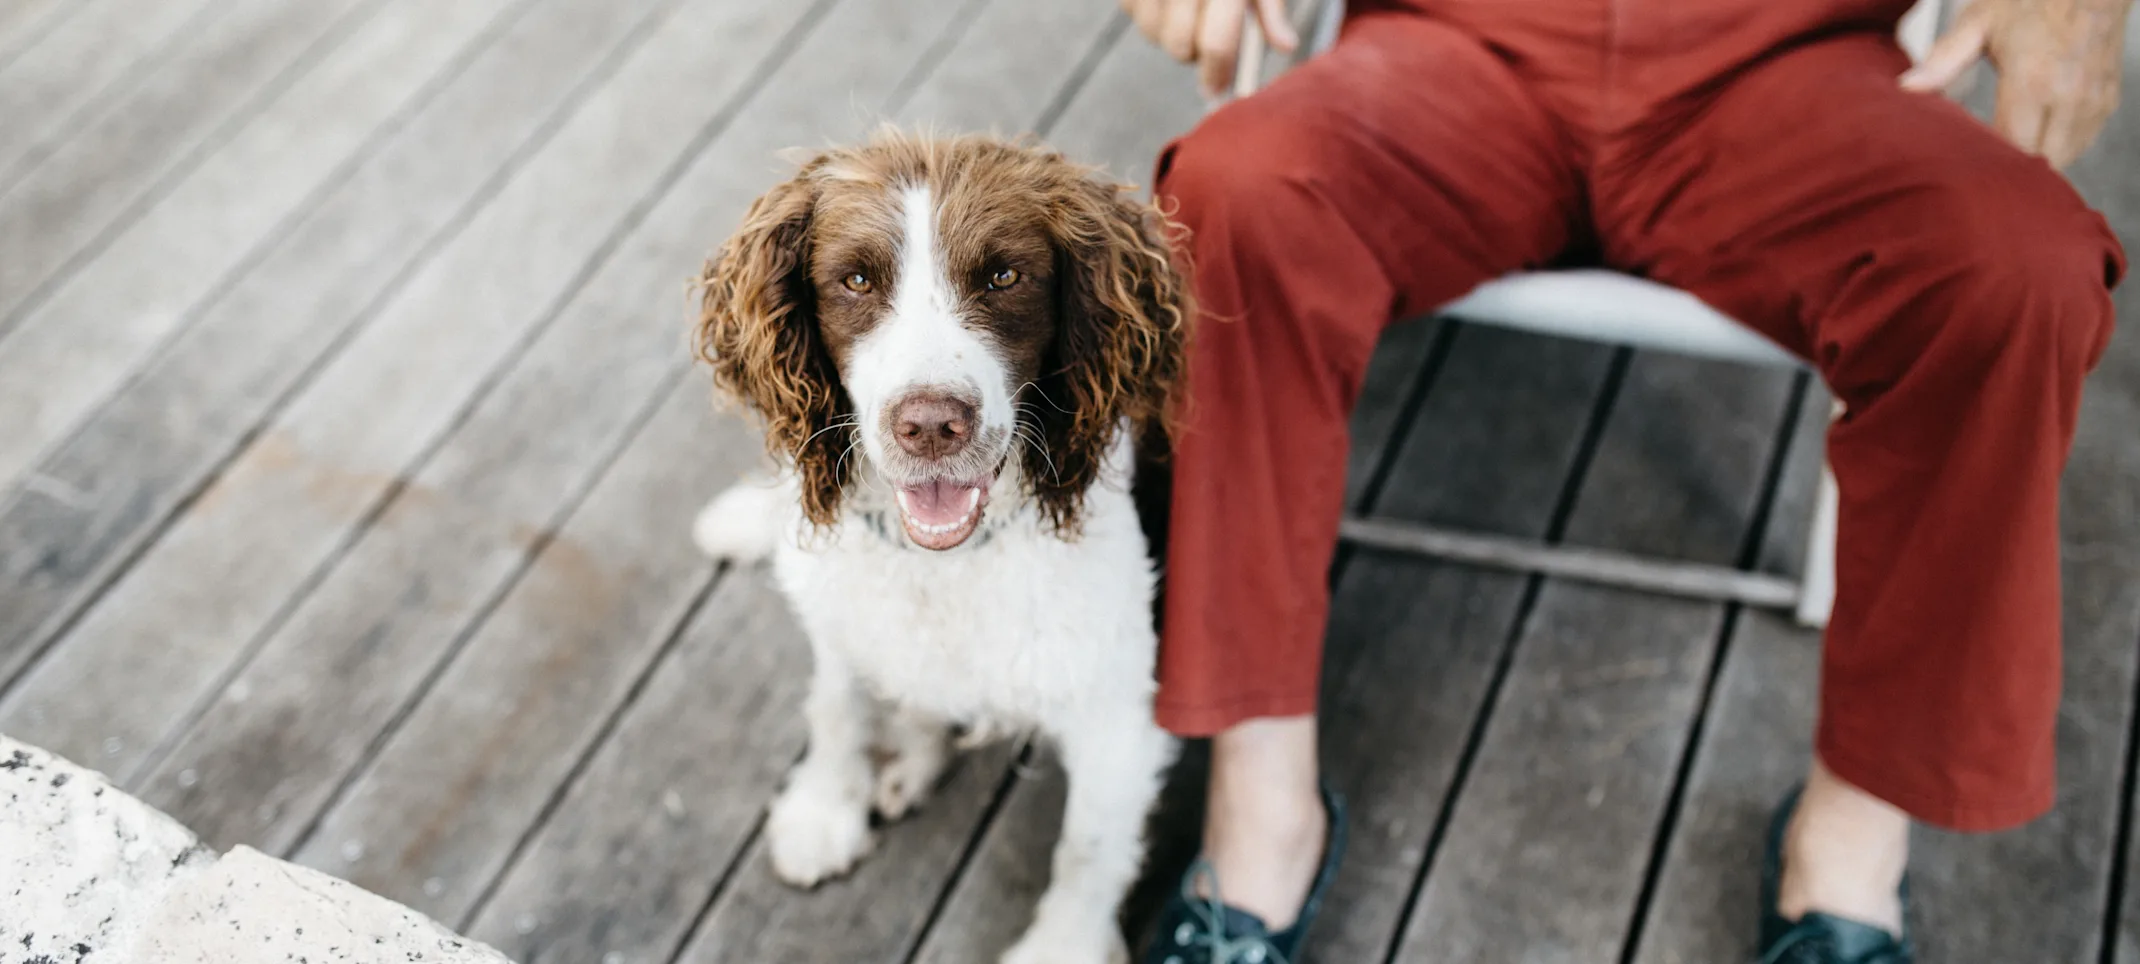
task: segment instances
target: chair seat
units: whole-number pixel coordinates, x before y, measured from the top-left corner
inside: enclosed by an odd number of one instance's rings
[[[1473,322],[1568,337],[1776,367],[1803,367],[1803,362],[1770,340],[1680,289],[1602,268],[1517,273],[1486,283],[1438,313]]]

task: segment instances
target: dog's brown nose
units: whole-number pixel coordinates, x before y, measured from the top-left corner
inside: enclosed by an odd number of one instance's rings
[[[961,451],[969,442],[976,419],[976,410],[972,403],[952,395],[935,392],[923,392],[908,396],[897,405],[892,418],[894,433],[901,448],[909,454],[921,459],[934,460],[947,458]]]

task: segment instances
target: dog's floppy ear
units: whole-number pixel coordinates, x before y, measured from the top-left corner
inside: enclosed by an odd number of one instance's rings
[[[809,274],[812,220],[818,195],[812,176],[822,161],[807,165],[795,178],[774,188],[754,203],[738,230],[706,265],[700,280],[703,301],[695,339],[698,354],[711,365],[716,386],[764,417],[769,453],[797,470],[806,516],[818,526],[833,522],[846,475],[839,457],[846,439],[830,429],[851,419],[848,403],[818,324],[814,291]]]
[[[1138,434],[1165,432],[1184,368],[1192,311],[1187,285],[1173,263],[1170,245],[1180,230],[1152,205],[1126,197],[1127,188],[1058,159],[1063,178],[1047,200],[1049,226],[1057,251],[1060,302],[1058,336],[1036,387],[1042,397],[1026,407],[1046,443],[1047,454],[1031,449],[1025,454],[1025,474],[1044,513],[1061,533],[1075,534],[1082,493],[1097,479],[1117,431],[1125,423]]]

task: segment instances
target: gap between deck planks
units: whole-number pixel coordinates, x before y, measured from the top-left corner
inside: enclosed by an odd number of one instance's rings
[[[57,280],[49,297],[0,342],[0,422],[18,427],[0,440],[0,479],[14,479],[92,412],[262,258],[270,257],[312,210],[328,200],[505,29],[534,0],[475,0],[443,8],[417,0],[393,0],[361,25],[94,255]]]
[[[109,0],[16,0],[0,9],[0,70],[5,68],[33,48],[41,40],[74,16],[93,8]]]
[[[609,35],[613,60],[589,43],[587,55],[551,61],[548,69],[582,69],[623,84],[586,96],[564,93],[565,116],[543,122],[544,100],[500,102],[530,113],[473,128],[479,139],[463,144],[473,167],[437,172],[456,193],[471,190],[531,127],[546,151],[505,168],[503,182],[474,192],[482,208],[404,272],[387,259],[366,266],[393,270],[392,282],[371,295],[382,300],[348,339],[329,333],[347,317],[322,312],[316,346],[339,349],[331,360],[278,365],[283,344],[224,340],[281,323],[272,299],[306,296],[270,285],[268,313],[219,315],[204,344],[187,343],[174,358],[188,362],[159,387],[219,394],[228,384],[218,363],[251,358],[256,380],[311,375],[261,432],[259,408],[201,434],[249,442],[233,462],[217,451],[198,470],[220,474],[155,543],[0,701],[0,723],[14,732],[49,734],[47,746],[130,778],[167,731],[279,615],[410,465],[459,419],[459,410],[539,325],[605,240],[598,226],[626,217],[661,158],[633,153],[632,134],[670,139],[677,147],[721,105],[717,97],[622,122],[671,78],[637,52],[648,37],[668,5],[648,3],[594,16],[535,20],[537,32],[578,26],[587,34],[553,33],[528,54]],[[147,409],[147,425],[112,424],[123,436],[178,436],[191,463],[199,439]],[[96,592],[78,577],[96,572],[90,564],[61,577],[47,603]],[[137,503],[115,518],[100,498],[97,522],[153,527]],[[723,65],[701,79],[709,92],[740,78],[745,65]],[[506,54],[507,77],[489,76],[470,93],[542,64]],[[199,485],[153,471],[111,472],[104,477]],[[450,100],[441,120],[453,120],[486,105],[472,98]],[[40,504],[64,536],[78,518]],[[584,177],[611,157],[627,158],[604,178]],[[115,661],[142,674],[113,678],[99,671]],[[237,383],[256,392],[254,406],[287,391]],[[408,226],[388,220],[378,241],[390,242]],[[556,97],[576,84],[532,82]],[[412,147],[395,161],[421,160],[428,149]],[[283,263],[301,277],[321,265]],[[394,259],[391,249],[372,248],[365,258]],[[359,195],[355,199],[391,206],[395,198]],[[348,223],[327,222],[321,244]],[[112,452],[108,437],[82,454]],[[33,547],[56,555],[66,543]],[[688,57],[671,40],[672,61]]]
[[[2134,794],[2140,775],[2140,675],[2130,660],[2140,648],[2140,483],[2140,446],[2134,445],[2132,427],[2140,424],[2140,338],[2133,329],[2140,312],[2140,294],[2129,280],[2117,294],[2122,324],[2090,386],[2066,483],[2067,510],[2065,520],[2067,572],[2081,574],[2067,583],[2069,613],[2085,613],[2079,620],[2069,616],[2069,648],[2079,639],[2093,651],[2124,660],[2126,694],[2122,797],[2118,801],[2116,846],[2121,867],[2109,880],[2112,923],[2104,929],[2102,964],[2140,964],[2140,825],[2140,798]],[[2140,187],[2128,175],[2140,153],[2140,117],[2130,107],[2112,120],[2100,147],[2078,163],[2073,175],[2087,198],[2105,212],[2129,252],[2140,251]],[[2140,102],[2140,19],[2128,24],[2124,102]],[[2110,713],[2089,713],[2073,726],[2103,740]],[[2096,668],[2091,666],[2068,668],[2068,679]]]
[[[212,16],[209,0],[128,0],[124,2],[81,2],[79,14],[65,19],[13,60],[0,55],[0,117],[10,118],[10,136],[0,144],[0,184],[6,183],[53,149],[58,142],[87,126],[98,114],[176,50],[179,38],[190,36],[204,17]]]
[[[232,0],[184,46],[181,54],[159,65],[121,104],[66,141],[39,163],[0,183],[0,336],[5,336],[71,268],[89,256],[298,77],[314,65],[387,0],[319,0],[297,4],[275,0]]]
[[[675,176],[677,163],[729,110],[720,92],[738,86],[753,63],[701,56],[715,38],[775,32],[787,11],[735,11],[731,3],[684,5],[507,185],[318,376],[103,601],[15,693],[15,712],[31,702],[51,720],[67,720],[57,739],[94,745],[94,729],[120,741],[120,751],[93,756],[124,773],[132,772],[174,719],[198,703],[347,549],[405,477],[410,479],[552,320]],[[113,659],[138,674],[117,680],[97,672]],[[581,407],[580,416],[598,419],[602,407]],[[118,691],[84,702],[102,684]],[[83,702],[102,710],[83,721]],[[201,571],[225,574],[219,581],[202,581]],[[154,688],[127,688],[143,679],[156,680]],[[539,532],[541,515],[523,522]]]
[[[433,254],[453,240],[641,41],[669,2],[593,4],[579,0],[546,0],[484,53],[320,205],[163,347],[142,371],[33,470],[43,489],[24,489],[0,504],[0,602],[0,696],[22,667],[47,646],[233,457],[236,451],[360,329],[374,320]],[[98,326],[93,314],[69,320],[91,332]]]

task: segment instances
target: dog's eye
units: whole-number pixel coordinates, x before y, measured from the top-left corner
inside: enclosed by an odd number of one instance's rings
[[[864,274],[858,272],[846,276],[842,282],[847,289],[858,294],[867,294],[873,289],[873,282]]]
[[[1014,286],[1021,278],[1020,273],[1014,269],[1006,267],[999,270],[993,274],[988,283],[989,290],[1000,291]]]

